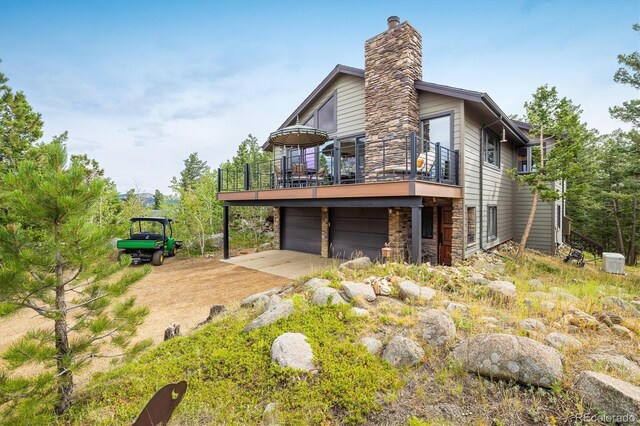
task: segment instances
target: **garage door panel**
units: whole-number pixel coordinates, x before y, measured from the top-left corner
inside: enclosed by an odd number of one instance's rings
[[[352,258],[357,252],[374,259],[380,258],[381,250],[388,238],[388,213],[386,208],[334,208],[332,212],[331,227],[331,248],[333,257]]]
[[[321,254],[321,212],[320,208],[284,208],[281,210],[282,230],[282,249],[317,254]]]

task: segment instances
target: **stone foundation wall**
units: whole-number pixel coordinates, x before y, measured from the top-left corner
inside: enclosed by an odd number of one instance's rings
[[[280,229],[281,231],[280,222],[281,224],[280,217],[280,207],[273,207],[273,226],[274,238],[273,245],[274,249],[279,250],[280,248]]]
[[[389,245],[392,249],[391,253],[391,257],[393,260],[404,261],[410,258],[411,238],[411,208],[389,208]]]
[[[452,265],[464,261],[464,250],[466,243],[464,205],[464,199],[454,199],[452,202],[452,216],[453,220],[452,239]]]
[[[422,43],[420,34],[409,23],[405,22],[368,40],[365,44],[365,132],[366,136],[365,155],[365,181],[374,179],[378,176],[376,170],[381,169],[384,164],[388,169],[392,166],[404,168],[406,164],[406,152],[407,142],[405,138],[412,131],[418,131],[419,116],[418,92],[415,88],[415,80],[422,80]],[[387,139],[384,152],[385,160],[383,163],[383,144],[375,142]]]
[[[322,207],[321,210],[321,257],[328,258],[329,256],[329,209],[326,207]]]

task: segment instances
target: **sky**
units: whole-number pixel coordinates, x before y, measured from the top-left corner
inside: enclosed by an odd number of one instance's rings
[[[169,191],[170,178],[179,174],[189,153],[196,152],[214,168],[233,155],[239,143],[251,133],[263,143],[337,64],[364,67],[364,41],[385,30],[387,16],[397,15],[411,23],[423,36],[423,80],[488,93],[507,114],[523,114],[523,106],[538,86],[547,83],[582,107],[584,121],[604,134],[625,125],[609,117],[608,108],[639,95],[634,89],[613,82],[618,54],[639,50],[640,37],[630,27],[640,20],[640,0],[526,1],[522,0],[486,1],[359,1],[311,0],[283,1],[123,0],[59,1],[0,0],[0,71],[6,74],[13,89],[24,91],[34,109],[43,114],[45,140],[68,130],[70,153],[84,153],[97,160],[122,193],[131,188],[140,192]]]

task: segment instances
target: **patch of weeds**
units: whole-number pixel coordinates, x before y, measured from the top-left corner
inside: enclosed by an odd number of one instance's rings
[[[466,375],[466,371],[460,361],[452,358],[448,358],[445,363],[444,367],[436,371],[436,382],[441,386],[448,384],[452,379],[457,378],[461,378]]]
[[[444,419],[438,418],[433,418],[426,420],[421,419],[415,416],[413,416],[407,419],[406,425],[409,426],[449,426],[452,424]]]
[[[403,316],[407,316],[412,315],[415,313],[415,309],[413,307],[404,305],[399,311],[399,315]]]
[[[295,311],[290,317],[248,333],[241,332],[250,319],[246,311],[238,311],[204,327],[190,336],[165,342],[134,361],[121,367],[96,376],[80,394],[76,403],[62,420],[63,424],[131,424],[151,396],[162,386],[182,380],[188,383],[187,393],[173,416],[176,424],[260,424],[266,403],[277,402],[278,420],[283,424],[319,424],[326,420],[337,423],[361,424],[369,413],[381,409],[377,400],[391,400],[402,384],[397,371],[366,351],[363,346],[350,344],[365,325],[365,320],[348,315],[349,306],[313,307],[297,294],[294,298]],[[313,350],[318,373],[313,375],[279,367],[270,361],[271,343],[284,332],[300,332],[306,336]]]
[[[384,314],[380,314],[378,317],[381,323],[385,325],[389,325],[391,322],[390,318],[388,315]]]

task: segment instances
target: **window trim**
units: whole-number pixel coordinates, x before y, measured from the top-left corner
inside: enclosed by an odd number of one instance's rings
[[[483,164],[494,168],[500,170],[501,168],[501,146],[500,137],[496,133],[486,127],[483,131],[483,145],[482,149],[483,157]],[[488,141],[487,135],[489,134],[493,135],[496,139],[497,143],[496,147],[497,157],[497,165],[487,161],[487,139]]]
[[[487,241],[493,241],[497,240],[498,236],[498,210],[497,205],[487,205]],[[490,230],[491,212],[493,209],[495,212],[495,235],[491,235]]]
[[[467,236],[466,241],[467,247],[471,247],[476,245],[478,240],[477,235],[477,209],[475,205],[467,205],[466,208],[466,214]],[[469,241],[469,229],[470,225],[469,218],[469,211],[473,209],[473,241]]]
[[[434,206],[423,206],[422,209],[422,219],[421,217],[422,224],[421,239],[434,239]],[[430,224],[431,222],[430,230],[427,225],[426,227],[425,218],[430,216]],[[429,210],[431,214],[426,214]]]
[[[450,134],[451,146],[448,148],[452,151],[456,150],[455,149],[454,128],[455,110],[449,110],[447,111],[443,111],[423,116],[419,120],[420,124],[419,131],[419,135],[421,139],[424,139],[423,126],[423,121],[441,118],[449,116],[450,118]]]

